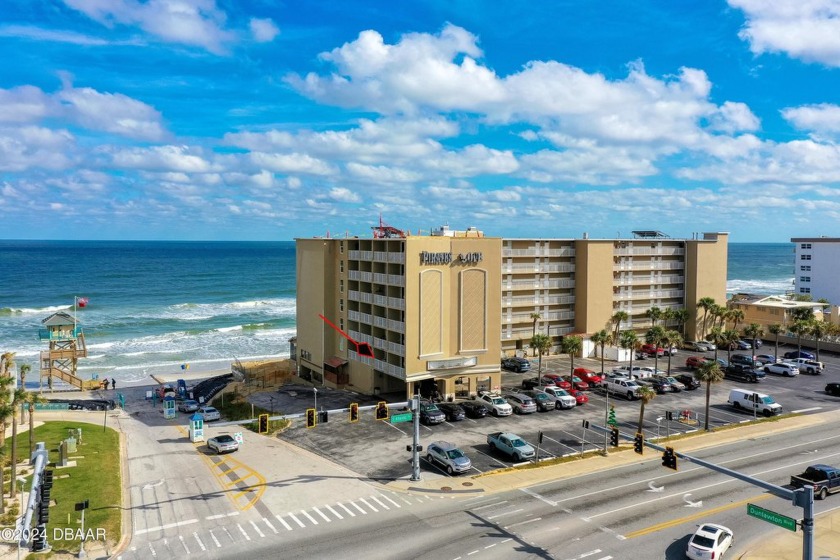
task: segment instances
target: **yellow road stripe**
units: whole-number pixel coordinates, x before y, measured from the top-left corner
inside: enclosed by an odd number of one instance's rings
[[[716,513],[759,501],[765,500],[774,496],[771,494],[763,494],[761,495],[708,510],[704,510],[693,515],[672,520],[624,535],[628,539],[652,533],[657,531],[688,522]]]

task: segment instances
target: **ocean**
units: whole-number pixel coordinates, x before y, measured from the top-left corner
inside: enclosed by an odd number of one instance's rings
[[[74,297],[88,298],[87,307],[75,309],[76,317],[85,334],[89,357],[79,361],[79,374],[84,378],[108,376],[124,382],[141,381],[154,374],[173,374],[188,367],[191,372],[229,370],[232,361],[289,356],[289,340],[295,333],[295,242],[168,242],[0,241],[0,352],[15,351],[17,364],[31,364],[30,380],[37,384],[38,354],[48,346],[37,337],[41,321],[57,311],[74,313]],[[729,244],[727,291],[776,294],[791,290],[793,275],[793,244]]]

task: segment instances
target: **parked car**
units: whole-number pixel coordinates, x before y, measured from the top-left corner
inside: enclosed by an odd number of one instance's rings
[[[468,400],[457,403],[463,408],[467,417],[472,418],[484,418],[489,412],[488,408],[481,402],[474,400]]]
[[[510,404],[507,403],[501,396],[496,393],[485,393],[480,394],[479,398],[488,408],[494,416],[508,416],[512,414],[513,410]]]
[[[226,434],[225,434],[207,439],[207,446],[217,454],[237,451],[239,447],[238,441],[231,436]]]
[[[548,386],[543,389],[543,391],[557,399],[560,403],[559,409],[567,409],[574,408],[577,404],[577,399],[565,390],[555,386]]]
[[[573,372],[576,376],[590,385],[590,388],[594,386],[600,385],[601,381],[601,376],[597,374],[592,370],[584,368],[575,368]]]
[[[565,375],[563,379],[571,382],[573,389],[584,391],[590,389],[590,387],[588,383],[577,376],[574,375],[570,377]]]
[[[756,382],[765,379],[766,374],[761,368],[757,369],[747,365],[735,364],[731,364],[724,369],[724,377],[743,381]]]
[[[705,341],[686,341],[683,346],[687,349],[698,351],[712,351],[716,349],[715,345],[709,342]]]
[[[189,399],[181,401],[178,405],[178,410],[186,413],[195,412],[199,410],[200,404],[194,400]]]
[[[544,374],[542,378],[542,385],[555,385],[564,389],[568,390],[572,388],[572,384],[561,376],[557,374]]]
[[[437,408],[444,413],[446,421],[450,422],[463,420],[466,416],[466,412],[460,405],[456,403],[443,402],[437,404]]]
[[[421,399],[419,404],[420,418],[420,422],[427,425],[439,424],[444,422],[446,419],[444,412],[439,409],[436,403],[426,400]]]
[[[496,432],[487,435],[487,442],[491,450],[499,450],[519,461],[535,457],[535,449],[516,434],[501,432]]]
[[[657,355],[661,357],[666,354],[666,350],[662,347],[658,347],[652,344],[645,344],[641,346],[640,351],[650,356]]]
[[[580,406],[589,402],[589,397],[582,391],[575,389],[568,389],[567,392],[576,399],[576,406]]]
[[[722,369],[723,369],[729,366],[729,362],[726,359],[722,358],[717,358],[717,361]]]
[[[667,375],[667,372],[663,370],[657,369],[653,367],[642,367],[639,371],[639,377],[643,378],[652,376],[661,375]]]
[[[685,385],[673,376],[663,375],[658,375],[655,377],[660,378],[669,383],[672,388],[672,392],[680,392],[686,389]]]
[[[729,529],[721,525],[706,523],[699,526],[688,542],[686,551],[686,555],[689,559],[696,560],[701,560],[720,559],[731,546],[733,541],[733,532]]]
[[[803,358],[811,360],[816,360],[816,356],[810,352],[804,351],[796,351],[791,351],[787,352],[782,356],[786,359]]]
[[[744,341],[748,343],[755,349],[760,348],[763,344],[763,340],[759,338],[752,339],[750,338],[745,338]]]
[[[674,377],[685,386],[686,390],[693,390],[698,388],[701,386],[701,382],[694,377],[693,375],[689,374],[679,374]]]
[[[208,422],[218,420],[221,418],[220,413],[215,407],[209,406],[205,406],[199,408],[197,412],[202,415],[205,422]]]
[[[534,400],[529,396],[518,393],[508,393],[503,396],[513,409],[514,413],[519,414],[529,414],[537,411],[537,406]]]
[[[765,365],[764,368],[765,373],[773,373],[791,377],[799,375],[799,368],[791,363],[783,362]]]
[[[542,411],[548,411],[562,408],[562,405],[557,397],[543,391],[535,390],[525,390],[521,392],[521,394],[529,397],[536,403],[537,410]]]
[[[638,376],[642,366],[633,366],[631,371],[630,366],[620,366],[613,369],[612,371],[616,373],[622,373],[635,376]]]
[[[501,363],[502,368],[519,373],[522,373],[530,370],[530,363],[527,359],[519,357],[509,357],[502,360]]]
[[[753,367],[757,365],[753,357],[741,354],[733,354],[730,358],[730,363],[732,364],[745,365]]]
[[[775,363],[778,361],[775,356],[770,355],[766,354],[762,354],[754,356],[754,360],[762,365],[765,365]]]
[[[825,392],[830,395],[835,396],[840,396],[840,383],[836,382],[832,382],[827,384],[825,388]]]
[[[662,394],[672,392],[672,388],[668,382],[656,377],[648,377],[650,378],[641,379],[636,382],[642,386],[647,386],[654,390],[658,394]]]
[[[435,441],[428,445],[427,450],[427,459],[429,463],[438,464],[446,469],[447,473],[451,475],[466,472],[472,468],[471,461],[458,447],[451,443],[443,441]]]
[[[737,341],[730,344],[729,347],[730,350],[748,350],[753,348],[751,344],[745,340],[742,339]]]
[[[702,356],[689,356],[686,360],[686,366],[693,369],[698,368],[707,361],[710,361],[710,359]]]
[[[795,365],[800,369],[800,373],[806,373],[814,375],[821,374],[824,370],[824,363],[804,358],[794,358],[786,361]]]

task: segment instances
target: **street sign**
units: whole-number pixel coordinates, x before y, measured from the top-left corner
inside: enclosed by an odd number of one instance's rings
[[[748,504],[747,511],[748,515],[768,522],[791,531],[796,532],[797,530],[797,523],[794,519],[777,513],[760,507],[753,504]]]
[[[408,422],[412,421],[412,412],[400,414],[395,414],[391,416],[390,421],[392,424]]]

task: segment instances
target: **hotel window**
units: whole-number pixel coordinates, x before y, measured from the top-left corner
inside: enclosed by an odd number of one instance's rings
[[[340,293],[344,293],[344,282],[342,278],[340,281]]]
[[[801,287],[799,291],[800,293],[807,294],[811,293],[811,289],[807,287]]]
[[[340,311],[343,312],[344,312],[344,300],[342,299],[340,299],[339,302]]]
[[[811,249],[812,247],[811,243],[803,243],[800,245],[800,249]]]
[[[344,322],[343,318],[340,318],[339,323],[339,328],[343,333],[344,329]]]
[[[340,273],[344,274],[344,262],[342,259],[340,262]]]
[[[343,241],[339,243],[340,253],[343,254],[344,252],[344,243]]]
[[[811,255],[809,254],[802,254],[801,256],[801,260],[811,260]]]
[[[809,265],[802,265],[800,268],[801,272],[810,272],[811,270],[811,266]]]
[[[800,278],[800,282],[810,282],[811,280],[809,276],[801,276]]]

